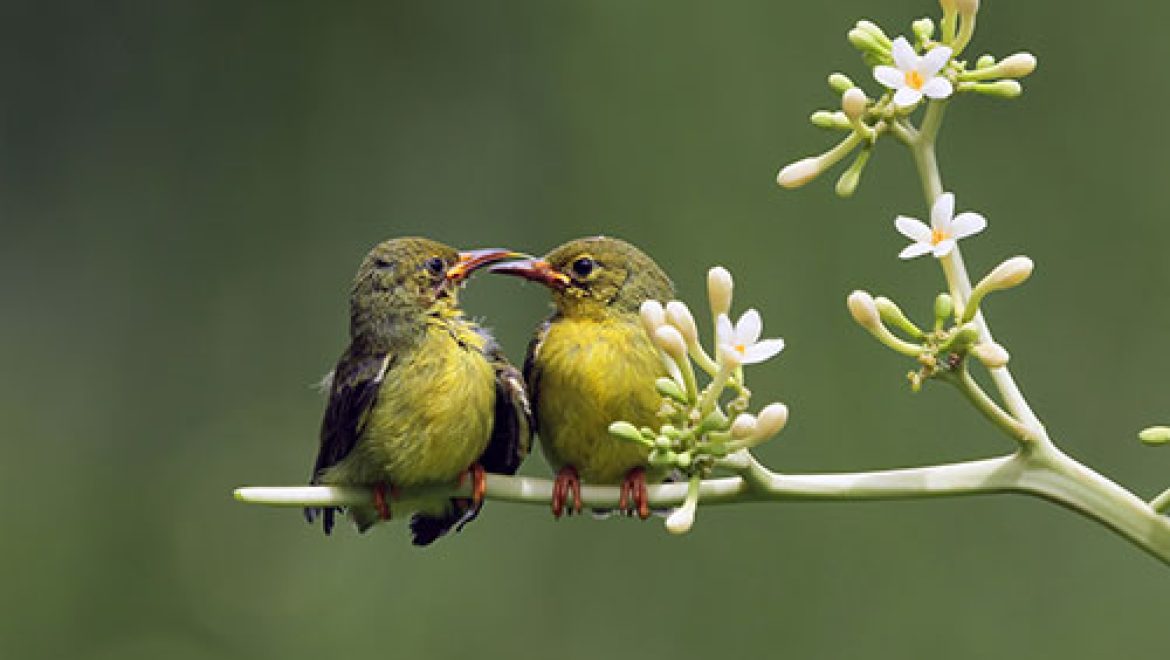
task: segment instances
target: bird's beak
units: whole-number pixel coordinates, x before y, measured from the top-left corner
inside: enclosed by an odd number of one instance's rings
[[[446,280],[454,284],[460,283],[468,278],[476,270],[490,264],[510,259],[527,259],[530,255],[497,248],[486,248],[460,252],[457,263],[449,268],[446,272]]]
[[[556,270],[546,261],[539,259],[529,259],[491,266],[488,272],[517,276],[543,284],[553,289],[560,290],[565,288],[570,284],[571,280],[568,276]]]

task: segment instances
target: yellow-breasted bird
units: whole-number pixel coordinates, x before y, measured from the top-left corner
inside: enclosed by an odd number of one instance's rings
[[[580,512],[580,482],[622,485],[621,510],[631,506],[643,519],[650,514],[646,492],[647,449],[613,437],[606,430],[612,421],[625,420],[637,426],[658,427],[661,398],[655,387],[655,378],[667,375],[661,356],[639,320],[639,306],[648,299],[666,301],[673,297],[672,281],[654,261],[635,246],[615,238],[597,237],[574,240],[554,249],[543,258],[497,264],[489,271],[523,277],[544,284],[551,290],[555,311],[539,328],[528,350],[524,371],[533,408],[535,425],[545,456],[557,474],[552,505],[554,516],[560,517],[567,498],[572,497],[572,508]],[[651,474],[653,481],[665,475]]]
[[[351,507],[349,514],[363,532],[379,518],[391,517],[385,494],[401,488],[454,483],[469,471],[475,481],[472,501],[445,498],[424,504],[411,519],[412,543],[423,546],[474,518],[481,508],[484,485],[483,470],[513,475],[530,447],[530,411],[520,372],[508,363],[489,333],[463,316],[456,299],[459,287],[478,267],[523,255],[497,249],[458,252],[453,248],[425,238],[400,238],[384,241],[371,250],[360,265],[350,295],[350,342],[332,372],[328,405],[321,426],[319,451],[310,483],[316,484],[374,486],[375,496],[371,507]],[[338,508],[304,510],[310,523],[320,514],[326,535],[331,531]]]

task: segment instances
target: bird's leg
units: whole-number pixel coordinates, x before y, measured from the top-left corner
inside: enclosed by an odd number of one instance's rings
[[[478,463],[473,463],[466,472],[460,474],[457,484],[457,488],[463,485],[464,479],[470,477],[472,484],[472,504],[477,508],[481,506],[486,492],[486,470]]]
[[[570,515],[574,513],[580,513],[582,509],[581,492],[579,476],[575,468],[571,466],[566,466],[558,471],[553,487],[552,504],[552,511],[554,518],[559,519],[563,513],[566,500],[571,493],[573,499],[569,511]]]
[[[650,516],[650,511],[646,481],[645,468],[637,467],[630,470],[624,478],[620,489],[619,508],[628,514],[636,513],[640,519],[645,520]]]
[[[374,505],[379,514],[381,520],[391,520],[391,511],[387,499],[387,494],[388,490],[392,499],[397,497],[397,489],[393,487],[389,487],[386,482],[378,482],[374,487]]]

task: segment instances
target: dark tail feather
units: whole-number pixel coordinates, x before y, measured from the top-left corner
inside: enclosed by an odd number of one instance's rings
[[[410,523],[413,544],[417,546],[427,546],[446,534],[454,527],[457,533],[468,523],[475,519],[482,508],[482,504],[478,506],[472,506],[467,498],[453,498],[451,511],[441,516],[430,516],[419,514],[412,516]]]
[[[325,508],[307,508],[303,509],[305,520],[311,524],[315,522],[317,515],[321,517],[323,530],[326,535],[330,535],[334,525],[334,516],[342,510],[337,507],[327,507]]]

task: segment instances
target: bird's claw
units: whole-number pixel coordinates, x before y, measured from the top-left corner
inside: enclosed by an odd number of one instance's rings
[[[554,518],[559,519],[564,512],[565,504],[568,497],[572,495],[572,502],[569,508],[569,514],[580,513],[582,508],[580,479],[576,470],[571,466],[567,466],[558,471],[554,484],[551,504]]]
[[[486,471],[479,463],[475,463],[470,466],[466,472],[460,474],[457,484],[457,488],[463,485],[464,479],[470,477],[472,485],[472,504],[477,508],[482,505],[486,492]]]
[[[386,482],[380,482],[375,484],[373,493],[374,505],[378,513],[381,520],[391,520],[391,511],[387,496],[389,491],[389,499],[397,499],[397,488],[389,486]]]
[[[645,520],[650,516],[651,512],[648,500],[648,495],[645,472],[645,468],[637,467],[629,471],[621,483],[619,502],[619,509],[629,515],[636,513],[640,519]]]

